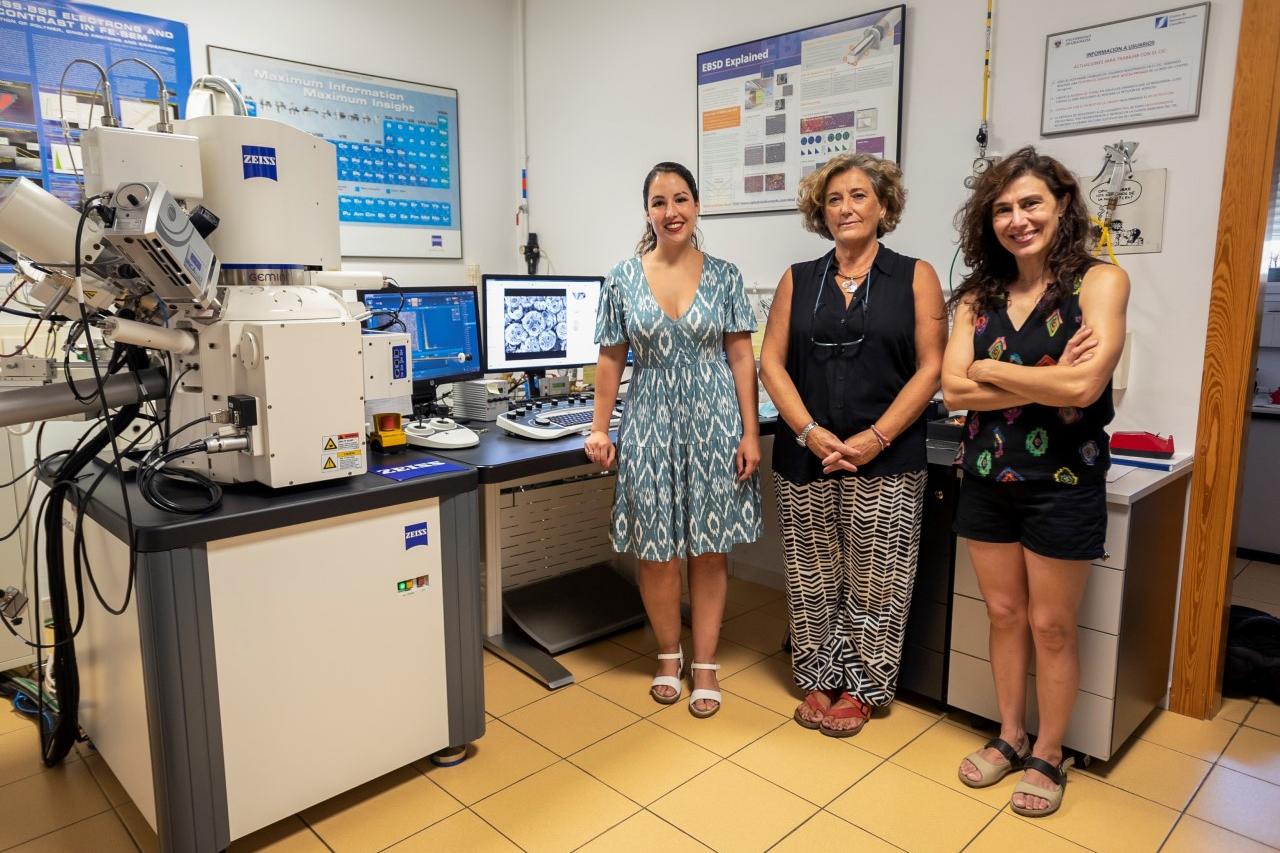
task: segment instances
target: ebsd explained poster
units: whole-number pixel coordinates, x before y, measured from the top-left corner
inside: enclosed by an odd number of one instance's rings
[[[794,209],[798,180],[837,154],[859,151],[898,160],[903,68],[904,5],[698,55],[698,160],[703,215]]]

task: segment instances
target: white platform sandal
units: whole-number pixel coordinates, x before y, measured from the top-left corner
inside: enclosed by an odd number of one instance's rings
[[[689,709],[691,714],[697,718],[704,719],[711,717],[720,710],[722,699],[722,691],[703,688],[697,688],[692,690],[689,701]],[[692,662],[689,670],[711,670],[716,671],[720,670],[720,665],[715,663],[706,663]],[[700,700],[707,700],[716,702],[715,707],[708,710],[700,710],[694,706]]]
[[[684,663],[682,646],[678,646],[677,653],[658,653],[657,660],[679,660],[676,676],[660,675],[654,677],[651,683],[650,694],[654,701],[663,705],[672,705],[679,701],[680,697],[682,684],[681,680],[684,669]],[[667,687],[676,691],[670,696],[659,695],[655,690],[659,687]]]

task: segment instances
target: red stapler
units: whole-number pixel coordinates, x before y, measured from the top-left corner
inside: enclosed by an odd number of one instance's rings
[[[1111,436],[1110,446],[1113,453],[1130,456],[1169,459],[1174,455],[1174,441],[1172,436],[1165,437],[1148,432],[1117,432]]]

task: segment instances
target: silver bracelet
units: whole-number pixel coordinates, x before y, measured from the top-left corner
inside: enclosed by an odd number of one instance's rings
[[[804,427],[796,437],[796,441],[799,446],[807,448],[807,440],[810,433],[819,426],[816,421],[812,421]]]

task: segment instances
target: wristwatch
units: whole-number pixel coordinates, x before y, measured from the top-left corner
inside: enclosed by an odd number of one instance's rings
[[[812,421],[804,427],[796,437],[796,443],[802,447],[807,447],[807,440],[810,433],[819,426],[816,421]]]

